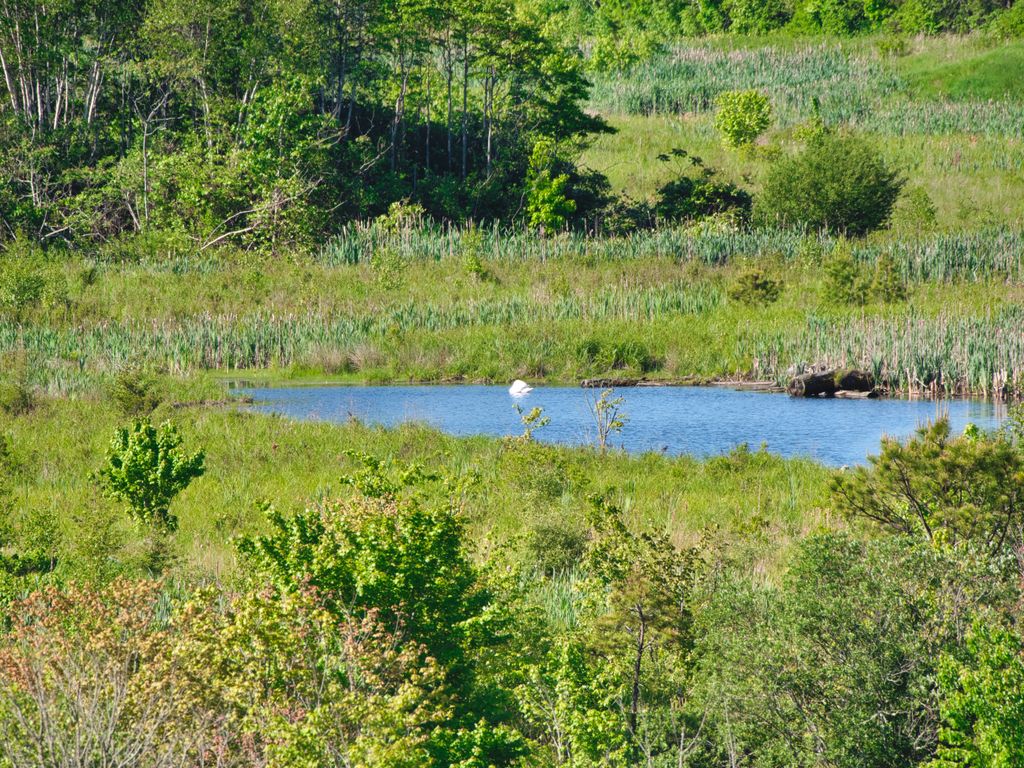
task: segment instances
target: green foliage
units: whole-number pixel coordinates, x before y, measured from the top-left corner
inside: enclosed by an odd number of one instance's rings
[[[403,467],[392,478],[387,464],[365,456],[362,467],[350,480],[363,498],[332,503],[287,517],[270,508],[267,515],[270,533],[242,540],[239,548],[254,569],[281,590],[290,592],[313,587],[323,596],[326,608],[340,615],[344,610],[377,611],[386,623],[399,622],[410,639],[425,646],[433,657],[446,666],[462,661],[473,636],[473,623],[487,604],[487,594],[479,589],[465,549],[463,524],[456,508],[450,503],[426,503],[398,495],[421,486],[428,478],[418,466]]]
[[[903,278],[890,254],[883,254],[876,262],[874,274],[870,287],[870,294],[875,300],[886,303],[904,301],[907,296],[907,288]]]
[[[530,159],[528,179],[527,210],[529,225],[544,234],[564,230],[568,222],[568,218],[576,209],[576,202],[567,196],[569,178],[567,174],[554,174],[553,168],[556,162],[556,147],[550,139],[541,139],[534,145]]]
[[[1024,7],[1018,3],[1014,3],[992,18],[990,28],[996,34],[1004,38],[1015,39],[1024,38]]]
[[[5,6],[0,23],[0,46],[16,60],[0,83],[6,110],[0,122],[0,216],[3,240],[22,229],[46,243],[120,243],[132,236],[200,250],[227,243],[274,253],[312,247],[324,232],[335,232],[346,222],[379,214],[395,201],[411,198],[441,220],[512,219],[526,190],[527,154],[538,136],[572,143],[606,127],[601,119],[583,112],[588,87],[577,45],[547,31],[533,14],[517,12],[510,0],[492,0],[479,7],[452,2],[354,9],[344,4],[245,1],[225,4],[171,0],[152,6],[135,3],[18,5]],[[22,27],[42,31],[25,36],[14,31]],[[433,33],[441,26],[452,33],[443,39]]]
[[[678,724],[678,712],[666,722],[659,720],[678,694],[674,687],[682,682],[692,641],[692,621],[689,596],[693,565],[693,552],[678,550],[665,535],[648,531],[633,533],[623,522],[621,510],[601,498],[595,498],[589,517],[593,529],[591,542],[584,562],[586,571],[601,588],[595,590],[593,644],[609,665],[609,681],[618,687],[624,713],[624,734],[630,739],[629,754],[633,762],[653,749],[671,754],[676,747],[671,735]],[[660,665],[674,666],[675,679]],[[663,729],[670,734],[666,745]]]
[[[731,299],[748,305],[762,305],[774,303],[778,299],[782,289],[782,283],[769,275],[762,269],[754,267],[746,269],[740,273],[729,288],[729,295]]]
[[[630,339],[615,341],[607,341],[588,337],[578,345],[578,354],[591,368],[601,371],[631,370],[643,373],[657,369],[658,362],[647,347],[640,341]]]
[[[914,187],[904,191],[894,208],[892,222],[894,228],[916,233],[934,228],[937,223],[937,209],[927,191],[920,187]]]
[[[980,620],[973,624],[967,635],[964,653],[950,653],[943,657],[939,670],[940,710],[942,720],[936,758],[928,764],[929,768],[1009,768],[1024,762],[1024,643],[1015,631]]]
[[[1024,508],[1024,454],[1003,434],[976,437],[951,435],[948,419],[941,419],[919,429],[914,437],[905,442],[883,437],[881,454],[869,458],[870,464],[836,477],[833,486],[834,507],[846,515],[871,521],[892,532],[949,545],[968,543],[995,556],[1004,556],[1016,550]]]
[[[595,438],[597,446],[602,453],[607,451],[609,439],[622,431],[628,421],[628,416],[623,412],[622,407],[625,401],[621,396],[615,397],[613,389],[604,389],[597,398],[588,398],[587,402],[595,429]]]
[[[717,95],[716,102],[715,127],[721,136],[726,146],[735,148],[749,146],[759,138],[771,124],[772,114],[771,103],[766,95],[756,90],[744,90],[742,91],[727,91]]]
[[[587,532],[579,526],[574,526],[564,521],[540,522],[529,531],[526,547],[530,563],[544,575],[550,577],[557,577],[567,573],[578,567],[587,547]]]
[[[160,404],[161,400],[160,394],[156,391],[156,381],[152,375],[136,367],[127,366],[117,373],[110,388],[110,395],[120,411],[127,417],[146,417]]]
[[[41,303],[46,283],[36,264],[30,260],[12,259],[9,255],[0,274],[0,307],[19,321],[27,312]]]
[[[885,225],[904,183],[897,172],[889,168],[876,151],[863,138],[825,134],[813,139],[798,155],[778,161],[768,172],[762,193],[756,204],[761,222],[829,230],[859,236]]]
[[[894,537],[860,541],[848,534],[826,533],[809,536],[797,546],[781,585],[766,584],[745,567],[713,582],[706,607],[696,618],[697,699],[707,709],[720,743],[749,756],[753,764],[814,765],[824,762],[842,768],[869,765],[898,767],[917,764],[934,753],[938,727],[933,688],[939,653],[957,647],[959,619],[1000,598],[1007,582],[994,576],[987,564]]]
[[[138,522],[152,527],[159,532],[171,532],[177,529],[177,517],[169,512],[169,507],[174,498],[205,472],[205,455],[202,450],[189,455],[181,449],[183,441],[176,427],[168,421],[155,428],[148,420],[136,420],[130,426],[119,428],[112,438],[104,465],[93,476],[105,495],[125,503],[130,516]]]
[[[30,377],[31,367],[28,356],[23,349],[16,349],[0,356],[0,410],[6,414],[14,416],[26,414],[35,408],[38,400],[35,389]]]
[[[550,417],[543,415],[543,407],[534,407],[529,412],[525,412],[520,404],[516,403],[514,407],[523,425],[523,432],[518,439],[524,442],[530,442],[533,438],[533,434],[537,429],[542,429],[550,424]]]
[[[833,304],[861,306],[866,303],[871,286],[863,274],[863,270],[855,259],[847,243],[841,242],[836,247],[824,267],[825,275],[824,293],[826,300]]]
[[[717,180],[717,170],[705,166],[700,158],[690,156],[683,150],[675,149],[670,153],[659,156],[659,161],[666,162],[674,158],[687,158],[698,171],[697,176],[683,175],[659,188],[653,211],[661,223],[697,220],[723,213],[736,213],[740,219],[745,219],[751,208],[752,200],[749,193],[730,183]]]
[[[434,717],[445,725],[432,730],[425,746],[432,759],[418,764],[480,766],[512,764],[524,751],[523,738],[496,722],[501,708],[467,711],[466,706],[475,699],[476,653],[502,642],[503,622],[488,590],[483,587],[467,555],[464,528],[458,511],[451,501],[438,503],[418,499],[413,493],[431,478],[415,465],[390,470],[390,463],[363,455],[362,468],[348,480],[360,494],[349,500],[327,503],[289,517],[268,510],[269,533],[241,540],[239,548],[256,575],[266,580],[283,599],[300,600],[307,594],[315,594],[319,608],[334,620],[370,621],[397,628],[398,648],[410,651],[414,658],[439,665],[437,674],[457,697],[453,702],[454,711]]]

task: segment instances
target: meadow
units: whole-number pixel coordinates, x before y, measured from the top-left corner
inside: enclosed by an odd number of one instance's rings
[[[151,417],[158,422],[169,417],[182,426],[187,444],[205,448],[207,472],[174,502],[181,525],[174,538],[174,564],[166,575],[185,583],[237,578],[236,538],[263,531],[262,505],[271,504],[287,515],[346,492],[339,478],[359,466],[349,450],[423,465],[430,471],[447,471],[470,481],[465,500],[472,539],[480,559],[503,549],[533,570],[537,553],[529,547],[533,532],[550,526],[582,531],[590,493],[609,493],[623,506],[632,525],[653,525],[681,546],[690,546],[714,531],[731,536],[756,531],[774,544],[760,553],[770,560],[782,556],[785,543],[826,522],[824,490],[831,471],[810,461],[781,459],[766,453],[742,451],[710,461],[654,455],[636,456],[486,438],[454,438],[414,423],[392,431],[354,422],[343,425],[298,422],[246,412],[242,404],[194,405],[222,395],[218,381],[194,379],[162,379],[154,385],[162,402]],[[87,573],[97,568],[109,577],[145,572],[137,531],[116,503],[101,498],[91,474],[102,465],[111,434],[126,417],[110,395],[98,390],[83,400],[48,400],[31,412],[7,421],[4,434],[11,447],[10,464],[15,470],[11,501],[18,512],[8,520],[7,539],[19,542],[50,537],[63,574]],[[70,433],[79,437],[64,450],[53,450]]]

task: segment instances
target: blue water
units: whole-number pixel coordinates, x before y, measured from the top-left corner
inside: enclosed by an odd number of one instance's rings
[[[997,426],[1003,413],[999,405],[978,401],[795,399],[786,395],[734,390],[720,387],[640,387],[619,389],[628,423],[610,443],[631,452],[651,451],[702,456],[725,453],[745,442],[753,450],[764,444],[768,450],[785,456],[805,456],[833,466],[863,463],[869,454],[877,452],[882,435],[906,437],[919,425],[947,413],[956,432],[970,422],[985,429]],[[427,385],[423,386],[337,386],[240,389],[235,391],[255,397],[254,410],[280,414],[297,419],[342,422],[354,417],[366,422],[390,426],[409,421],[424,422],[454,435],[517,435],[523,430],[513,404],[519,403],[526,412],[539,405],[552,422],[534,434],[537,440],[569,444],[593,444],[596,431],[586,402],[600,393],[575,387],[539,387],[525,396],[513,399],[504,386]]]

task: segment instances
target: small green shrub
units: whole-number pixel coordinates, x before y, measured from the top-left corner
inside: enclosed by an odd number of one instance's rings
[[[736,213],[742,218],[746,218],[752,206],[752,198],[746,191],[731,183],[717,180],[717,170],[706,166],[700,158],[691,156],[683,150],[675,149],[658,157],[664,162],[686,158],[697,171],[696,175],[683,174],[659,188],[653,211],[660,222],[672,222],[696,220],[728,212]]]
[[[744,218],[751,208],[752,200],[749,194],[732,183],[719,182],[705,176],[694,178],[684,176],[662,186],[658,191],[658,196],[654,211],[662,223],[696,220],[728,212],[740,212]]]
[[[548,234],[566,229],[569,217],[576,211],[576,202],[568,197],[568,186],[569,178],[567,174],[556,174],[553,170],[557,162],[555,143],[549,139],[542,139],[536,143],[532,151],[527,179],[527,211],[530,226],[544,234]]]
[[[0,358],[0,411],[12,416],[19,416],[31,411],[37,406],[37,398],[30,377],[30,367],[27,356],[23,350],[8,353]]]
[[[611,236],[621,236],[652,228],[654,224],[654,212],[652,206],[644,201],[636,201],[626,196],[621,196],[610,202],[600,214],[600,223],[598,229],[600,233]]]
[[[918,187],[913,187],[905,190],[895,205],[892,217],[892,228],[914,233],[934,228],[937,223],[937,210],[935,205],[925,189]]]
[[[861,235],[883,226],[889,218],[904,182],[897,172],[889,168],[875,149],[865,141],[857,137],[825,133],[811,140],[802,151],[795,156],[782,160],[770,168],[756,206],[757,217],[762,223],[823,229],[854,235]]]
[[[741,303],[752,305],[762,305],[774,303],[778,298],[781,292],[782,286],[781,282],[771,277],[759,268],[749,268],[740,273],[728,290],[728,294],[730,298]]]
[[[997,36],[1008,39],[1024,38],[1024,3],[1016,2],[1009,7],[994,16],[991,23],[991,29]]]
[[[906,36],[898,33],[889,33],[882,37],[877,44],[878,54],[884,58],[897,58],[905,56],[910,52],[910,45]]]
[[[389,246],[383,246],[375,252],[371,261],[371,267],[376,283],[385,290],[394,290],[400,287],[404,280],[404,274],[406,267],[406,262],[401,253],[396,248]]]
[[[770,126],[772,115],[772,108],[767,96],[756,90],[725,91],[716,98],[715,128],[722,135],[723,143],[727,146],[737,148],[752,144]]]
[[[860,265],[856,262],[848,245],[840,242],[836,247],[825,266],[825,298],[830,303],[840,305],[863,305],[867,302],[870,286]]]
[[[173,423],[165,422],[158,429],[147,420],[136,420],[132,425],[118,429],[112,438],[104,466],[93,475],[105,495],[125,503],[130,516],[139,522],[151,526],[163,534],[177,529],[177,518],[169,512],[171,500],[205,472],[205,455],[202,450],[189,455],[182,450],[182,439]]]
[[[533,565],[546,576],[553,577],[571,571],[582,559],[587,549],[587,533],[581,526],[559,521],[539,523],[532,528],[527,539],[527,553]]]
[[[907,287],[902,275],[890,254],[884,254],[877,260],[874,274],[870,288],[871,298],[881,302],[897,302],[905,300],[907,296]]]
[[[0,266],[0,310],[19,321],[23,319],[25,314],[42,303],[47,283],[40,264],[36,260],[8,257]]]
[[[124,415],[132,417],[149,415],[160,403],[161,399],[156,390],[156,381],[152,376],[139,368],[127,367],[117,373],[110,389],[110,395],[117,407]]]

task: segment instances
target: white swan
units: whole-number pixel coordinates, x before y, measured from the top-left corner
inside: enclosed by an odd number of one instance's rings
[[[511,396],[516,397],[522,396],[532,391],[534,389],[524,381],[518,379],[513,382],[508,391]]]

